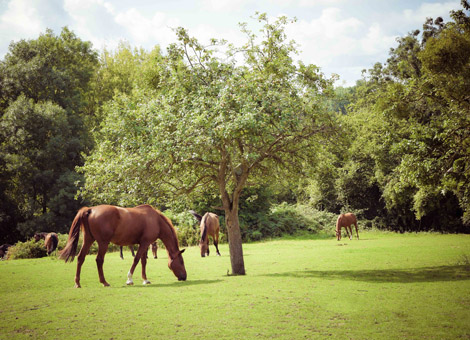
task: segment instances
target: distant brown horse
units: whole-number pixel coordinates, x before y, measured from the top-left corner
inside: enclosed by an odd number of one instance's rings
[[[40,232],[42,233],[37,233],[33,236],[36,242],[40,240],[40,239],[44,239],[45,240],[44,244],[47,250],[47,254],[49,255],[57,248],[58,242],[58,236],[57,234],[53,232],[49,233],[45,232]]]
[[[155,260],[156,258],[157,260],[157,249],[158,249],[156,241],[151,244],[151,250]],[[132,244],[129,248],[131,251],[132,256],[135,257],[134,248]],[[120,246],[120,258],[123,259],[123,248],[124,247]],[[146,255],[147,257],[147,252]]]
[[[10,244],[4,244],[0,246],[0,259],[1,259],[7,254],[8,250],[12,245]]]
[[[147,260],[144,255],[150,244],[158,238],[162,240],[168,253],[168,266],[180,281],[186,280],[187,276],[182,255],[184,251],[179,249],[176,232],[170,220],[159,211],[148,205],[142,205],[132,208],[125,208],[108,205],[101,205],[89,208],[85,207],[79,210],[71,226],[66,247],[60,253],[60,258],[73,261],[76,253],[80,230],[84,232],[82,248],[79,253],[75,281],[75,287],[80,287],[80,277],[81,267],[92,244],[96,240],[98,244],[98,253],[96,260],[100,282],[105,286],[109,286],[104,276],[103,269],[104,257],[110,242],[120,246],[127,246],[135,244],[140,244],[128,275],[127,285],[133,284],[132,276],[140,259],[142,263],[142,272],[143,284],[149,284],[145,272]]]
[[[202,218],[200,224],[200,231],[201,235],[200,244],[201,257],[209,256],[209,236],[211,236],[218,256],[221,256],[218,247],[219,233],[220,229],[219,220],[217,215],[213,213],[207,212]]]
[[[350,240],[352,240],[352,236],[353,236],[351,225],[355,224],[355,227],[357,235],[357,239],[359,239],[357,221],[356,216],[352,213],[347,213],[345,214],[340,214],[338,217],[336,225],[336,231],[337,241],[341,240],[341,228],[343,228],[344,227]]]

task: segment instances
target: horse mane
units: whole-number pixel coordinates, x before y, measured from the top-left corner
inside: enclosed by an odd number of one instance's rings
[[[149,205],[142,205],[144,206],[148,206],[150,207],[160,215],[170,228],[169,227],[170,231],[174,237],[177,248],[178,250],[179,248],[179,244],[177,235],[176,230],[172,223],[170,219],[166,216],[159,210]],[[140,205],[139,207],[141,207]]]

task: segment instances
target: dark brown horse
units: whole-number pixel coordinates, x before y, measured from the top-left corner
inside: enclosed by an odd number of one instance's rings
[[[158,249],[156,241],[151,244],[151,250],[155,260],[156,258],[157,260],[157,249]],[[129,248],[131,251],[132,256],[135,257],[134,248],[132,244]],[[123,248],[124,247],[120,246],[120,258],[123,259]],[[146,252],[146,256],[147,258],[147,254]]]
[[[341,228],[343,228],[344,227],[350,240],[352,240],[352,236],[353,236],[351,225],[355,224],[355,227],[357,235],[357,239],[359,239],[357,221],[356,216],[352,213],[347,213],[345,214],[340,214],[338,217],[336,225],[336,231],[337,241],[341,240]]]
[[[47,254],[49,255],[57,248],[58,242],[58,236],[57,234],[53,232],[49,233],[45,232],[40,232],[42,233],[37,233],[33,236],[36,242],[40,240],[40,239],[44,239],[45,240],[44,244],[47,250]]]
[[[220,256],[220,253],[218,249],[218,244],[220,227],[219,222],[218,216],[216,214],[207,212],[201,219],[200,228],[201,237],[200,242],[201,257],[209,256],[209,236],[211,236],[218,256]]]
[[[182,255],[184,251],[179,249],[176,232],[170,220],[159,211],[148,205],[142,205],[132,208],[125,208],[108,205],[101,205],[89,208],[85,207],[80,209],[75,218],[70,229],[67,245],[60,253],[60,258],[73,261],[76,253],[80,230],[84,232],[82,248],[79,253],[75,281],[75,287],[80,287],[80,277],[81,267],[92,244],[96,240],[98,244],[98,253],[96,260],[100,282],[105,286],[109,286],[104,277],[103,270],[104,257],[110,242],[122,246],[129,246],[135,244],[140,244],[128,275],[127,285],[133,284],[132,276],[140,259],[142,263],[142,272],[143,284],[149,284],[145,272],[147,259],[144,255],[150,244],[158,238],[162,240],[168,253],[168,265],[180,282],[186,280],[187,276]]]
[[[2,258],[7,254],[8,250],[12,245],[8,244],[4,244],[0,246],[0,259],[4,259]]]

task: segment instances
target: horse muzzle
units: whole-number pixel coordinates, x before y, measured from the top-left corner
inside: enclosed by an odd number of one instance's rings
[[[178,281],[186,281],[187,277],[187,275],[185,274],[183,275],[179,277],[178,276]]]

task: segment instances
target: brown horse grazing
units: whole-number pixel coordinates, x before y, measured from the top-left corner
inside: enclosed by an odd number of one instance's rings
[[[357,239],[359,239],[357,221],[356,216],[352,213],[347,213],[345,214],[340,214],[338,217],[336,225],[336,231],[337,241],[341,240],[341,228],[343,228],[344,227],[350,240],[352,240],[352,236],[353,236],[351,225],[355,224],[355,227],[357,235]]]
[[[219,232],[220,228],[218,216],[216,214],[207,212],[202,218],[200,225],[201,238],[200,243],[201,257],[209,256],[209,236],[211,236],[218,256],[221,256],[218,247]]]
[[[73,261],[76,253],[80,230],[84,233],[82,247],[78,255],[78,259],[75,280],[75,287],[80,287],[80,277],[81,267],[92,244],[96,240],[98,244],[98,253],[96,260],[100,282],[105,286],[109,286],[104,277],[103,270],[104,257],[110,242],[122,246],[127,246],[135,244],[140,244],[128,275],[127,285],[133,284],[132,276],[140,259],[142,263],[142,272],[143,284],[149,284],[145,272],[147,260],[144,255],[150,244],[158,238],[162,240],[167,250],[168,256],[168,266],[180,281],[186,280],[187,276],[182,255],[184,251],[179,249],[176,232],[170,220],[159,211],[148,205],[142,205],[132,208],[124,208],[108,205],[101,205],[89,208],[85,207],[80,209],[75,217],[70,230],[67,244],[60,254],[60,258]]]
[[[36,242],[40,240],[40,239],[44,239],[45,240],[44,244],[47,250],[47,254],[49,255],[57,248],[58,242],[58,236],[56,233],[50,232],[52,233],[43,232],[41,233],[36,233],[34,236]]]
[[[157,260],[157,249],[158,249],[156,241],[151,244],[151,250],[155,260],[156,258]],[[135,257],[134,249],[133,245],[129,246],[129,247],[131,251],[132,256]],[[124,247],[120,246],[120,258],[123,259],[123,248]],[[147,253],[146,256],[148,259]]]

